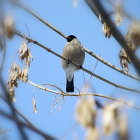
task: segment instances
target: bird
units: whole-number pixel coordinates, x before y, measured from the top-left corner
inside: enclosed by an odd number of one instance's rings
[[[63,57],[67,59],[68,60],[62,60],[62,66],[65,72],[66,76],[66,92],[74,92],[74,73],[80,69],[78,67],[69,62],[71,62],[71,61],[75,63],[76,64],[81,67],[83,65],[85,58],[85,52],[83,47],[80,41],[73,35],[69,35],[66,39],[67,39],[67,43],[64,48],[62,54]]]

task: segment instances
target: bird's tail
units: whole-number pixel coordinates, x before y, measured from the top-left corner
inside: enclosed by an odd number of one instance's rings
[[[72,81],[69,82],[67,79],[66,89],[66,92],[74,92],[74,78],[73,76]]]

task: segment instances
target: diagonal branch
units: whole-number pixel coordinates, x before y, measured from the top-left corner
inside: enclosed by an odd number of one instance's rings
[[[67,36],[59,30],[50,24],[45,20],[39,16],[35,14],[35,13],[20,2],[15,0],[12,0],[15,4],[22,8],[26,11],[32,15],[44,24],[60,35],[65,38],[67,38]],[[132,75],[132,74],[127,73],[122,70],[119,68],[108,62],[100,57],[96,55],[91,51],[88,49],[84,47],[84,51],[96,59],[97,59],[101,62],[113,69],[127,76],[136,80],[140,81],[140,78],[137,77]],[[94,8],[94,12],[95,12],[97,17],[99,17],[99,13],[96,7],[95,6],[93,7],[92,5],[92,8]]]
[[[103,81],[118,88],[119,88],[129,91],[137,93],[140,93],[140,91],[138,90],[125,87],[126,86],[119,85],[108,80],[94,73],[83,67],[81,69],[85,72]],[[31,42],[42,48],[56,56],[64,60],[69,61],[69,60],[57,53],[49,48],[34,40],[28,37],[23,34],[21,34],[21,33],[16,31],[15,33],[17,33],[15,34],[27,40],[29,41],[27,42]],[[71,61],[69,62],[71,63],[77,67],[78,68],[82,67],[80,66],[75,63]]]

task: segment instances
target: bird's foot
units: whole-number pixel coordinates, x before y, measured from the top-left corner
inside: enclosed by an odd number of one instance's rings
[[[77,65],[77,69],[82,69],[82,65]]]
[[[67,64],[70,64],[71,61],[68,59],[67,60]]]

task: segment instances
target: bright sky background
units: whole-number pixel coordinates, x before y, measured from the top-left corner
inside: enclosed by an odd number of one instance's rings
[[[114,65],[121,68],[118,57],[120,46],[112,36],[110,39],[105,38],[102,29],[102,25],[100,22],[91,11],[83,0],[79,0],[76,9],[73,5],[72,0],[23,0],[24,3],[44,19],[67,35],[74,34],[81,42],[84,46]],[[59,96],[55,95],[55,94],[43,91],[36,88],[31,85],[20,82],[19,86],[16,90],[16,101],[14,104],[18,110],[26,116],[32,123],[45,132],[57,138],[62,138],[68,140],[78,139],[80,140],[84,139],[85,132],[83,133],[84,129],[80,127],[80,125],[75,122],[75,115],[74,117],[75,108],[78,98],[74,97],[65,97],[62,105],[59,103],[54,107],[56,100]],[[29,47],[33,56],[33,60],[30,67],[29,76],[29,80],[38,84],[53,84],[59,86],[65,91],[65,74],[61,66],[61,60],[55,56],[49,53],[37,46],[29,43]],[[49,28],[20,8],[8,6],[7,11],[12,14],[15,19],[17,29],[28,36],[27,25],[30,33],[31,38],[38,41],[60,54],[62,54],[62,50],[66,43],[66,40]],[[139,95],[116,88],[92,76],[91,85],[92,85],[91,92],[112,96],[117,98],[121,98],[134,103],[140,105]],[[98,64],[94,72],[99,75],[113,82],[132,88],[139,88],[139,83],[113,70],[100,62]],[[16,36],[11,40],[7,40],[7,55],[3,75],[6,81],[8,80],[8,71],[13,61],[22,66],[20,60],[19,62],[17,52],[23,40]],[[139,111],[129,108],[128,113],[129,126],[130,130],[130,135],[133,140],[137,140],[140,136],[139,130],[140,122]],[[124,0],[125,4],[125,9],[132,15],[140,19],[139,10],[140,0]],[[12,129],[7,135],[10,140],[18,140],[15,125],[1,117],[0,118],[2,120],[0,123],[0,128],[5,128]],[[87,82],[91,76],[80,70],[75,75],[75,87],[81,90],[84,83],[84,75]],[[93,72],[97,60],[87,54],[86,53],[86,58],[83,66]],[[119,27],[125,36],[129,23],[129,21],[125,18],[123,22]],[[33,96],[35,96],[38,110],[37,114],[33,114],[32,101]],[[30,131],[30,139],[36,140],[40,140],[43,138]],[[0,102],[0,106],[7,111],[8,107],[2,102]],[[102,103],[110,100],[94,97]],[[136,75],[136,73],[130,64],[130,72]]]

